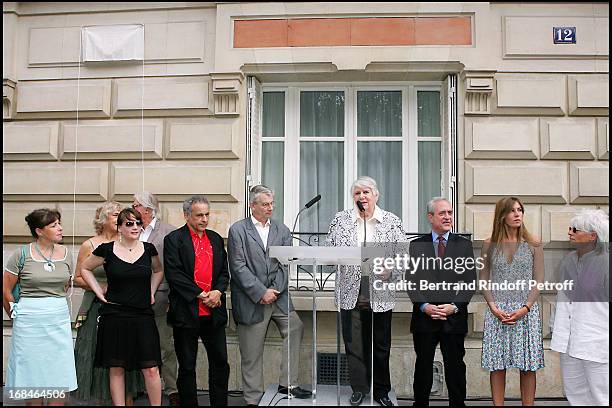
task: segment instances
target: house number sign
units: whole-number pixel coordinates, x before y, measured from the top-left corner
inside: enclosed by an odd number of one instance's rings
[[[553,27],[553,40],[554,44],[576,44],[576,27]]]

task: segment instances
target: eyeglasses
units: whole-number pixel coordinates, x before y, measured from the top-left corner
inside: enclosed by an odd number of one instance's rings
[[[582,230],[580,230],[575,227],[570,226],[569,228],[569,232],[570,231],[574,233],[580,232]]]
[[[142,206],[142,204],[138,203],[134,203],[136,204],[132,204],[132,208],[134,209],[138,209],[137,208]]]
[[[135,221],[127,221],[123,224],[127,227],[131,227],[135,225],[140,226],[142,225],[142,221],[138,221],[139,220]]]

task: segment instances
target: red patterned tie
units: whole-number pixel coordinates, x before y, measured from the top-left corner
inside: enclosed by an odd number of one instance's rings
[[[444,236],[439,236],[437,237],[438,241],[438,257],[440,258],[444,258],[445,256],[445,251],[446,249]]]

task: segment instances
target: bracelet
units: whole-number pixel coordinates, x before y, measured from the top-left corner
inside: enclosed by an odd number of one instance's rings
[[[523,304],[522,307],[525,307],[528,311],[529,313],[530,311],[530,307],[525,304]]]

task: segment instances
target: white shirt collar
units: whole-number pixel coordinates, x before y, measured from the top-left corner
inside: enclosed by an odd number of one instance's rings
[[[268,227],[270,224],[270,219],[268,219],[265,225],[263,224],[259,221],[253,216],[251,214],[251,219],[254,225],[256,226],[258,225],[264,227]]]
[[[371,218],[367,220],[369,222],[373,220],[377,221],[381,223],[383,219],[383,212],[381,208],[376,205],[375,204],[375,208],[373,214]],[[362,218],[361,217],[359,211],[356,206],[353,209],[352,214],[354,221],[355,221]]]
[[[438,240],[438,236],[440,236],[440,235],[436,233],[436,232],[432,230],[432,236],[433,242],[437,242]],[[450,231],[448,231],[445,233],[441,235],[443,236],[445,241],[448,242],[448,238],[449,238]]]
[[[157,219],[158,218],[154,217],[148,226],[144,229],[142,230],[151,230],[151,231],[155,228],[157,220]]]

